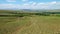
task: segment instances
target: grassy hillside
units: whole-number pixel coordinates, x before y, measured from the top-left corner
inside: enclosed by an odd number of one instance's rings
[[[30,18],[32,19],[30,20],[31,22],[30,23],[32,24],[22,27],[22,29],[20,29],[15,33],[18,34],[60,34],[60,17],[48,16],[35,16]]]
[[[0,34],[11,34],[17,30],[18,29],[22,27],[26,24],[29,23],[29,19],[31,18],[26,17],[22,18],[16,17],[0,17]],[[28,20],[28,21],[27,22],[27,20]]]
[[[33,13],[34,11],[31,13],[31,12],[25,12],[21,10],[21,12],[20,11],[12,11],[12,10],[0,10],[0,34],[60,34],[60,13],[58,12],[58,13],[57,12],[53,12],[51,13],[51,12],[44,12],[44,11],[42,12]],[[56,14],[57,13],[57,14]],[[59,14],[58,13],[59,13]]]
[[[34,16],[30,17],[29,15],[29,17],[28,16],[24,17],[20,18],[22,17],[0,17],[0,34],[60,34],[60,17],[50,16]]]

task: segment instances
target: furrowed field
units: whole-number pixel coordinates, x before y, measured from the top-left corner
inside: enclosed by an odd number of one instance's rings
[[[60,34],[60,17],[54,16],[38,16],[34,15],[36,16],[31,16],[19,17],[0,17],[0,34]]]

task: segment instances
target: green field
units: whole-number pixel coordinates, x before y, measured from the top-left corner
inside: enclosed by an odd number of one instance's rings
[[[18,17],[0,17],[0,34],[60,34],[60,17],[54,16],[40,16],[34,15],[36,16],[30,16]]]

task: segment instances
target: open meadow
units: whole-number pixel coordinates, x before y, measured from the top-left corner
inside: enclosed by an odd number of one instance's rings
[[[60,34],[60,0],[0,0],[0,34]]]
[[[44,16],[32,15],[34,16],[30,16],[18,17],[0,17],[0,34],[60,34],[60,17],[56,16]]]

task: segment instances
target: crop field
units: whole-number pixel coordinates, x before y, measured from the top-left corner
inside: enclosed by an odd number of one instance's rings
[[[0,17],[0,34],[60,34],[60,17],[56,16],[41,16],[33,15],[35,16],[30,16],[18,17]]]

